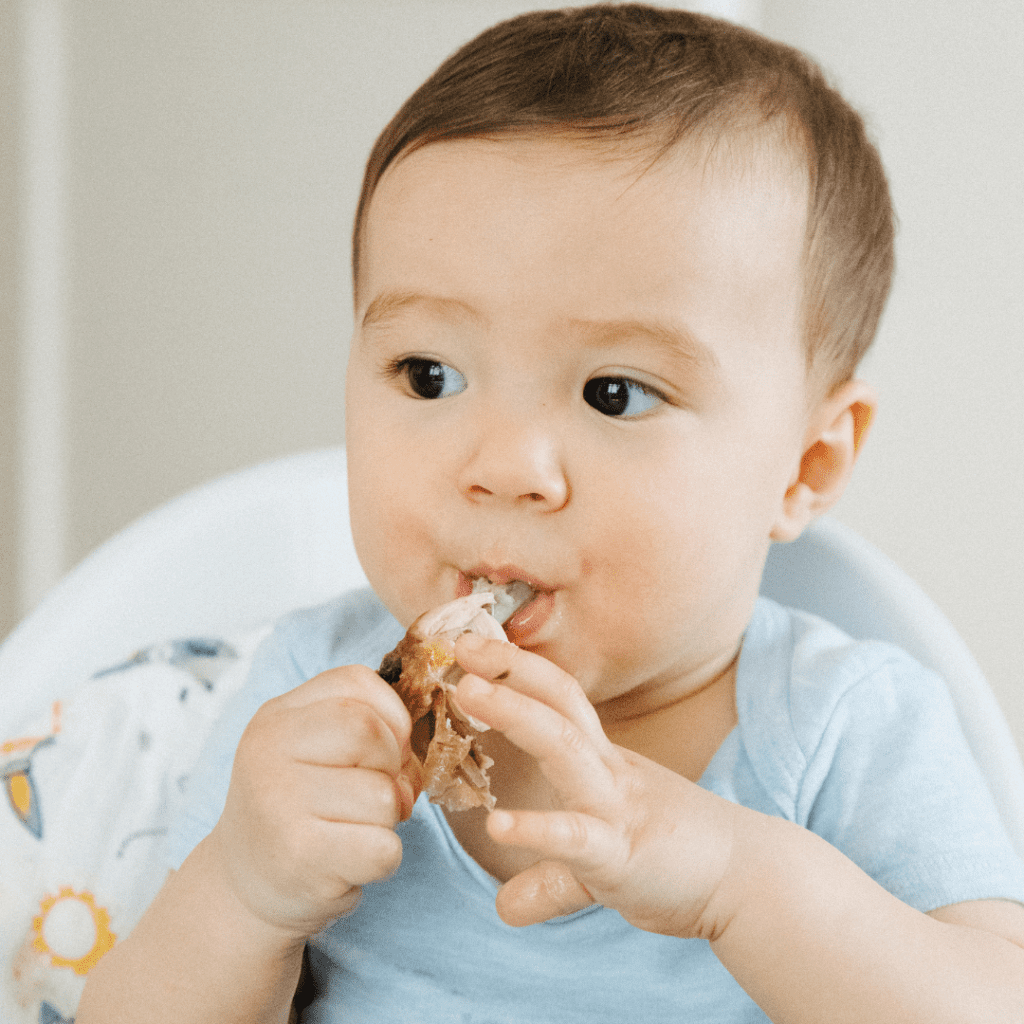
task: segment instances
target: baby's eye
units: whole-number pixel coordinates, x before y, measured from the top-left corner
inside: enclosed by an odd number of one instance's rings
[[[431,399],[446,397],[460,393],[467,387],[467,381],[463,375],[448,365],[429,359],[417,357],[402,359],[396,366],[397,373],[405,376],[412,391],[420,398]]]
[[[660,395],[637,382],[628,378],[618,377],[598,377],[586,382],[583,391],[583,396],[586,402],[604,415],[630,418],[639,416],[665,401]]]

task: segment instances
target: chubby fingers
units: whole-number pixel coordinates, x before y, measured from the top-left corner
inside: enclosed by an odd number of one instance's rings
[[[307,800],[308,811],[321,822],[332,824],[370,825],[389,829],[405,818],[407,807],[411,810],[412,795],[402,788],[410,786],[406,780],[395,779],[381,772],[357,768],[332,769],[307,768],[307,784],[311,792]]]
[[[525,847],[540,853],[544,858],[569,864],[577,874],[590,875],[607,872],[616,873],[628,862],[629,850],[621,835],[599,817],[568,811],[517,811],[497,810],[490,815],[487,825],[490,836],[500,842]]]
[[[372,708],[389,727],[401,746],[407,738],[412,727],[409,715],[400,697],[376,672],[362,665],[351,665],[325,671],[278,698],[282,705],[293,708],[306,707],[326,701],[360,702]]]
[[[534,759],[564,805],[589,811],[601,808],[614,781],[608,763],[602,755],[603,736],[596,739],[575,723],[539,700],[524,695],[507,685],[495,684],[474,675],[465,675],[459,683],[457,694],[458,703],[467,712],[501,733],[512,743]]]
[[[496,900],[496,912],[506,924],[517,927],[539,923],[583,909],[595,902],[591,895],[569,870],[566,865],[544,859],[512,878],[499,890]]]
[[[499,891],[496,903],[498,914],[505,923],[515,926],[529,925],[574,912],[596,902],[584,881],[592,879],[601,884],[620,873],[627,864],[629,851],[621,836],[600,819],[583,814],[568,812],[499,811],[490,814],[487,827],[492,837],[500,842],[527,847],[540,854],[542,859],[508,881]]]
[[[323,821],[368,823],[390,827],[409,816],[421,786],[409,745],[410,719],[401,699],[377,674],[362,666],[349,666],[323,673],[284,695],[267,702],[248,724],[236,758],[245,774],[269,778],[290,804],[306,793],[308,809]]]
[[[456,642],[455,653],[460,666],[468,673],[489,681],[501,683],[552,708],[592,737],[604,739],[604,733],[596,712],[576,679],[545,658],[500,640],[493,640],[466,633]]]
[[[398,695],[375,673],[363,666],[348,666],[323,673],[266,705],[267,726],[274,729],[294,760],[313,765],[341,767],[355,766],[397,775],[406,758],[411,725],[408,713]]]

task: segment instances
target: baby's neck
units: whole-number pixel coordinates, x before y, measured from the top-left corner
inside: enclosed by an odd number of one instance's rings
[[[603,720],[606,735],[612,742],[649,758],[694,782],[698,781],[718,749],[737,723],[735,692],[737,657],[701,688],[677,700],[636,716]]]

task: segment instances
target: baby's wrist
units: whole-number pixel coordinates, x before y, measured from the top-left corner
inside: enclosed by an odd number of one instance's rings
[[[211,889],[211,899],[215,899],[240,932],[261,937],[259,941],[279,949],[286,955],[291,951],[301,952],[307,939],[324,925],[296,913],[294,904],[279,895],[254,871],[246,871],[244,855],[240,856],[215,829],[191,855],[199,860],[195,868],[203,872]],[[358,890],[350,890],[353,909],[358,900]]]
[[[689,854],[692,874],[681,882],[686,890],[679,916],[679,925],[673,932],[680,938],[697,938],[714,941],[724,930],[742,899],[741,892],[745,868],[743,863],[744,833],[752,827],[746,819],[747,809],[693,785],[690,791],[705,805],[694,809],[694,817],[700,823],[695,832],[700,838],[701,854],[695,857],[692,850]]]
[[[764,934],[774,932],[781,926],[784,916],[780,908],[791,910],[802,902],[801,891],[806,884],[812,887],[823,869],[815,852],[821,841],[797,824],[736,805],[736,836],[728,868],[708,905],[704,937],[720,948],[734,940],[744,946],[747,940],[739,935],[752,930]]]

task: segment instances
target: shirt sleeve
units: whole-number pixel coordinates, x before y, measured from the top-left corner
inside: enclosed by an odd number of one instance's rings
[[[796,819],[842,851],[891,893],[922,912],[968,900],[1000,898],[1024,902],[1024,866],[1013,848],[982,774],[972,756],[944,681],[897,649],[878,644],[856,644],[844,662],[844,681],[821,729],[799,738],[807,764],[796,796]]]

